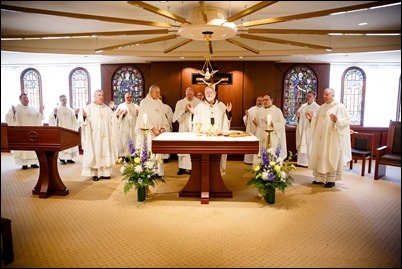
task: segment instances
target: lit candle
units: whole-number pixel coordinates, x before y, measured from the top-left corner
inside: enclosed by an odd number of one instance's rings
[[[147,124],[147,115],[145,112],[143,115],[143,123],[145,127]]]
[[[267,117],[267,127],[269,128],[271,126],[272,118],[271,114],[268,114]]]

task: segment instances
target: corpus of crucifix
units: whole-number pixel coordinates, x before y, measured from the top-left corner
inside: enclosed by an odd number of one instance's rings
[[[216,89],[218,84],[231,84],[232,82],[232,74],[225,73],[215,74],[220,70],[213,70],[211,63],[207,59],[201,71],[199,71],[199,74],[193,74],[193,79],[192,77],[193,84],[206,84],[207,86],[211,86],[215,91]]]

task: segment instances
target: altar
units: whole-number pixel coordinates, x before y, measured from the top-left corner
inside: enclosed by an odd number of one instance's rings
[[[191,154],[192,170],[189,179],[184,187],[179,193],[179,197],[201,197],[201,204],[209,204],[209,198],[232,198],[233,194],[225,185],[220,170],[220,162],[222,154],[257,154],[259,150],[259,139],[253,135],[238,135],[234,132],[232,136],[226,135],[214,136],[198,135],[194,133],[184,132],[166,132],[161,134],[152,140],[152,153],[171,154],[175,153],[184,154]]]

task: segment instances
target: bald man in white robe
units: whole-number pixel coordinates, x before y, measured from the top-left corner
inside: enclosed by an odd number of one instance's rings
[[[263,107],[257,109],[256,116],[253,122],[256,127],[256,135],[259,139],[260,150],[263,148],[267,148],[267,141],[268,135],[266,131],[268,127],[272,130],[270,133],[270,147],[276,150],[279,145],[280,149],[280,153],[279,156],[284,160],[287,156],[287,151],[286,134],[285,130],[286,124],[282,111],[277,107],[273,103],[273,98],[269,95],[265,95],[263,98]],[[254,158],[253,165],[255,165],[259,162],[259,158]],[[271,123],[269,127],[267,123],[268,118],[270,114]]]
[[[173,122],[179,122],[179,127],[178,132],[192,132],[194,122],[192,120],[193,114],[190,110],[195,107],[202,102],[202,101],[197,98],[196,99],[194,95],[194,91],[191,87],[187,87],[185,93],[185,97],[176,102],[175,110],[173,116]],[[179,169],[176,175],[181,175],[185,173],[190,173],[192,168],[191,163],[191,159],[190,154],[178,154],[178,165]]]
[[[317,113],[317,116],[312,118],[313,134],[313,143],[310,156],[309,168],[313,170],[314,179],[313,184],[325,184],[324,187],[331,188],[335,186],[335,181],[342,179],[342,166],[351,160],[350,122],[349,115],[344,105],[334,99],[335,91],[330,88],[324,89],[324,104],[321,105]]]
[[[156,85],[152,85],[149,90],[149,92],[145,98],[141,100],[139,108],[139,113],[136,125],[136,133],[137,137],[136,148],[141,147],[144,141],[147,141],[149,150],[152,150],[152,139],[162,133],[167,131],[170,125],[165,115],[164,108],[161,98],[160,88]],[[162,158],[162,154],[156,154],[154,156],[158,163],[158,174],[162,176],[164,175],[163,162]],[[146,133],[140,128],[145,128],[149,129]],[[144,120],[146,120],[146,124],[145,124]],[[144,133],[146,136],[145,138]]]
[[[67,99],[66,95],[60,95],[59,99],[60,103],[49,116],[49,121],[48,119],[49,126],[58,126],[66,128],[77,132],[79,128],[78,115],[79,110],[75,110],[67,106]],[[69,163],[76,163],[73,159],[79,155],[79,150],[78,146],[74,146],[74,147],[63,150],[58,153],[58,157],[62,165]]]

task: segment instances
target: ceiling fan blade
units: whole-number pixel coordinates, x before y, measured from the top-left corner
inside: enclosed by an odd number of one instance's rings
[[[77,13],[72,13],[56,11],[47,10],[30,8],[7,5],[1,4],[1,9],[4,10],[16,11],[20,12],[38,14],[57,16],[73,18],[80,19],[86,19],[110,22],[129,24],[142,25],[169,28],[173,26],[170,23],[145,21],[141,20],[136,20],[120,18],[101,16],[90,15]]]
[[[316,49],[320,49],[331,50],[333,49],[330,47],[322,46],[306,43],[292,41],[280,39],[270,38],[259,36],[252,35],[246,34],[242,34],[238,35],[242,38],[244,38],[254,40],[270,42],[275,43],[292,45],[296,46],[305,47]]]
[[[177,35],[168,35],[166,36],[165,36],[154,38],[143,40],[126,43],[112,46],[100,48],[96,49],[95,52],[101,52],[107,50],[112,50],[121,48],[125,47],[129,47],[134,45],[138,45],[151,43],[163,41],[177,38]]]
[[[246,32],[250,33],[271,34],[301,34],[324,35],[332,35],[330,34],[339,35],[381,35],[395,35],[400,34],[400,30],[317,30],[309,29],[311,30],[303,29],[263,29],[251,28]]]
[[[259,54],[260,52],[260,51],[251,47],[247,45],[237,41],[231,38],[229,39],[227,39],[225,40],[233,44],[250,51],[256,54]]]
[[[200,6],[200,10],[204,21],[206,24],[208,21],[207,10],[206,6],[205,1],[199,1]]]
[[[157,29],[153,30],[145,30],[125,31],[121,31],[101,32],[97,32],[75,33],[52,34],[41,34],[19,35],[1,35],[1,40],[22,39],[51,39],[64,38],[81,37],[85,37],[108,36],[113,36],[136,35],[159,34],[165,34],[169,33],[168,29]]]
[[[146,10],[165,17],[182,23],[185,23],[192,24],[189,22],[184,18],[175,14],[168,12],[170,11],[163,10],[151,5],[141,1],[127,1],[128,4],[142,8]]]
[[[325,10],[306,13],[294,15],[280,17],[265,19],[245,22],[241,25],[244,27],[257,26],[261,25],[270,24],[289,21],[312,18],[330,15],[336,13],[361,10],[362,9],[367,9],[369,8],[383,6],[395,3],[399,3],[399,1],[378,1],[369,3],[350,6],[344,7]]]
[[[227,18],[228,23],[229,22],[232,22],[258,11],[259,10],[276,3],[277,1],[263,1],[242,11]]]
[[[176,44],[171,47],[164,50],[164,53],[168,53],[178,48],[187,44],[192,41],[194,40],[191,39],[185,39],[185,40],[181,42]]]

